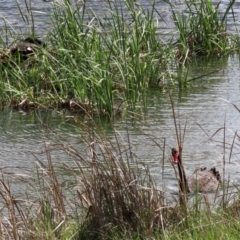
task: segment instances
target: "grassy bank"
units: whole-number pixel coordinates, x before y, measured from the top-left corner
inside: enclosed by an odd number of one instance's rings
[[[238,239],[240,223],[239,224],[240,210],[238,188],[227,188],[224,195],[221,188],[216,195],[218,200],[209,200],[209,194],[199,194],[189,196],[189,203],[185,206],[179,203],[177,192],[173,194],[159,189],[155,178],[146,164],[142,163],[132,150],[130,135],[121,136],[116,132],[114,137],[109,140],[101,133],[93,132],[89,128],[89,136],[81,136],[84,152],[77,146],[73,146],[59,139],[51,144],[46,143],[44,157],[36,155],[36,169],[21,168],[17,169],[9,168],[2,168],[0,180],[0,203],[1,207],[0,216],[1,221],[0,228],[0,239],[77,239],[81,240],[102,239],[191,239]],[[60,162],[57,156],[59,152],[65,153],[66,158],[71,160]],[[170,152],[165,151],[164,161],[170,161]],[[146,144],[157,143],[146,136]],[[158,145],[160,153],[165,147]]]
[[[185,87],[192,76],[188,76],[188,63],[201,56],[215,56],[220,57],[238,50],[238,36],[227,36],[227,17],[231,11],[235,1],[230,2],[224,14],[220,14],[219,5],[213,5],[211,1],[195,1],[191,3],[185,2],[188,14],[184,16],[177,8],[169,2],[169,11],[177,28],[177,34],[169,33],[168,37],[159,35],[161,31],[156,20],[161,17],[161,10],[157,9],[154,0],[149,10],[130,0],[124,1],[122,7],[115,1],[106,1],[107,15],[98,16],[95,12],[88,10],[85,4],[63,0],[54,2],[52,16],[52,27],[45,40],[46,46],[37,46],[34,52],[24,59],[21,52],[2,48],[0,72],[0,83],[2,91],[0,97],[0,102],[4,105],[10,104],[16,108],[21,108],[26,110],[44,107],[68,107],[73,111],[87,113],[91,115],[98,114],[112,116],[118,113],[126,106],[134,106],[141,98],[148,87],[153,86],[163,89],[167,87]],[[34,28],[32,28],[31,37],[36,37]]]

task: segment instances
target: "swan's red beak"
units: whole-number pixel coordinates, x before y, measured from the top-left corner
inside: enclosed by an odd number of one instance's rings
[[[178,164],[179,160],[178,158],[179,154],[177,150],[174,148],[172,150],[172,155],[174,164]]]
[[[177,152],[174,156],[173,154],[173,160],[174,164],[178,164],[178,154]]]

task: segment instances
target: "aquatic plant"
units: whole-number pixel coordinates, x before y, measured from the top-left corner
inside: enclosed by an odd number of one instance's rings
[[[23,62],[9,58],[10,65],[2,61],[1,76],[7,79],[5,90],[6,97],[12,99],[16,106],[27,97],[29,101],[33,102],[38,106],[71,106],[70,101],[75,103],[74,107],[83,112],[103,114],[111,116],[115,113],[114,106],[117,102],[123,102],[129,105],[134,106],[148,86],[152,84],[157,85],[162,76],[172,75],[172,72],[164,70],[168,61],[175,54],[170,54],[172,50],[169,46],[161,41],[156,31],[156,19],[154,15],[154,2],[150,9],[146,10],[136,3],[127,1],[119,5],[117,1],[107,1],[106,6],[108,10],[105,16],[98,16],[93,12],[86,9],[86,4],[72,3],[66,0],[55,2],[51,19],[53,28],[48,34],[46,42],[48,47],[42,48],[32,57]],[[34,35],[34,27],[31,34]]]
[[[98,16],[93,12],[89,13],[84,5],[80,8],[75,8],[65,1],[64,6],[64,11],[60,6],[56,6],[53,18],[53,31],[49,34],[49,38],[61,62],[58,68],[62,72],[64,77],[67,75],[73,91],[73,95],[82,101],[86,100],[93,104],[97,104],[98,108],[111,114],[113,106],[114,98],[119,98],[131,105],[137,102],[139,97],[143,91],[147,88],[150,83],[155,82],[159,78],[160,70],[164,64],[164,57],[166,53],[158,38],[156,33],[155,18],[153,12],[154,6],[149,10],[145,10],[137,4],[131,1],[127,1],[119,5],[116,1],[107,1],[107,7],[109,10],[105,16]],[[127,14],[130,16],[130,20],[124,16]],[[74,67],[73,72],[67,70]],[[67,21],[69,24],[62,24]],[[86,22],[86,18],[90,19]]]
[[[229,46],[229,39],[227,35],[227,16],[230,12],[236,0],[231,0],[225,10],[223,14],[220,11],[220,1],[218,4],[214,4],[211,0],[196,0],[194,1],[184,1],[186,8],[183,12],[179,11],[175,6],[171,4],[172,14],[175,24],[179,32],[180,36],[176,43],[178,50],[177,54],[178,58],[182,61],[189,57],[195,56],[216,55],[220,56],[228,53],[233,50]]]
[[[134,107],[137,102],[143,98],[146,91],[149,86],[159,87],[163,89],[168,86],[186,87],[192,81],[187,63],[188,56],[196,55],[210,55],[215,54],[220,55],[237,48],[238,41],[236,37],[233,49],[228,41],[229,39],[226,32],[226,20],[234,1],[231,2],[221,20],[218,10],[211,2],[195,1],[185,3],[189,12],[182,15],[170,4],[174,21],[180,33],[180,38],[175,42],[175,36],[168,41],[159,34],[157,18],[161,18],[161,13],[156,7],[155,0],[147,10],[136,2],[128,0],[123,2],[115,1],[105,1],[106,11],[99,15],[87,7],[87,2],[62,0],[54,2],[51,18],[52,22],[52,29],[47,33],[46,44],[41,47],[33,54],[29,54],[26,59],[21,54],[14,57],[10,47],[0,50],[0,85],[2,89],[0,100],[2,104],[10,104],[16,108],[27,110],[38,107],[67,107],[72,111],[91,115],[105,115],[112,119],[117,113],[119,114],[124,106]],[[29,15],[26,17],[18,2],[17,4],[21,15],[29,29],[29,37],[36,39],[36,34],[33,15],[27,1],[24,2]],[[15,36],[20,44],[27,37]]]

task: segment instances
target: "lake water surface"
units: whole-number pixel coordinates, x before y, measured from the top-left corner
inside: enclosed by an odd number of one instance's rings
[[[47,32],[51,30],[51,16],[54,4],[55,5],[61,6],[61,0],[48,0],[50,1],[36,0],[32,1],[28,0],[0,0],[1,7],[0,10],[0,30],[2,38],[5,39],[7,44],[11,44],[12,38],[9,38],[10,35],[27,34],[34,29],[35,34],[42,38],[46,36]],[[168,4],[163,0],[140,0],[136,2],[145,9],[151,9],[153,2],[156,10],[155,16],[157,20],[156,24],[160,34],[166,34],[175,30],[171,15],[171,10]],[[109,14],[109,8],[108,1],[100,0],[89,0],[84,2],[90,17],[93,18],[92,12],[99,16],[107,17]],[[233,8],[228,17],[228,32],[233,33],[238,29],[240,21],[240,2],[236,1]],[[187,14],[188,12],[182,0],[175,0],[170,2],[177,7],[176,8],[182,14]],[[214,5],[219,5],[219,9],[221,13],[224,13],[230,1],[225,0],[221,1],[217,0],[213,0]],[[125,17],[129,19],[129,16],[123,0],[119,0],[115,3],[126,12]],[[70,0],[71,4],[80,6],[84,5],[82,0]],[[32,18],[35,20],[33,25]],[[110,1],[114,5],[114,1]],[[20,7],[21,11],[18,11]]]

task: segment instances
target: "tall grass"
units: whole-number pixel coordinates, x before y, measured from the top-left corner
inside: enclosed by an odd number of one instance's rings
[[[0,180],[1,186],[0,200],[2,209],[0,213],[1,217],[5,216],[2,225],[0,237],[16,239],[101,239],[118,237],[122,238],[132,238],[132,233],[141,238],[153,234],[158,229],[164,230],[166,226],[180,218],[181,214],[177,212],[178,206],[173,202],[166,200],[165,193],[157,189],[147,166],[142,163],[138,163],[135,155],[131,150],[130,139],[127,144],[116,135],[112,142],[94,133],[87,138],[85,143],[89,154],[83,153],[73,146],[58,141],[52,145],[46,144],[45,152],[46,160],[41,160],[36,156],[37,167],[35,173],[26,169],[18,169],[18,175],[5,169]],[[73,161],[57,166],[52,156],[56,150],[65,152]],[[12,190],[10,179],[18,179],[20,187],[25,186],[27,192]],[[69,176],[65,181],[64,174]]]
[[[155,239],[200,239],[204,238],[215,239],[217,235],[220,239],[232,239],[238,236],[239,220],[239,198],[236,194],[234,202],[212,210],[206,196],[195,195],[195,201],[193,205],[186,204],[187,211],[178,204],[178,198],[170,198],[167,192],[158,189],[150,170],[146,164],[141,163],[132,149],[130,136],[119,136],[115,131],[115,137],[110,141],[103,135],[89,129],[89,135],[82,137],[85,147],[86,153],[58,138],[51,144],[45,144],[45,160],[40,160],[38,155],[33,154],[36,158],[36,170],[20,168],[15,175],[13,169],[2,169],[0,181],[1,190],[0,195],[0,202],[1,206],[0,217],[1,221],[0,234],[1,239],[131,239],[145,239],[151,237]],[[65,153],[72,161],[55,162],[55,151]],[[233,196],[227,192],[225,199],[232,202]],[[17,179],[21,190],[14,189]]]
[[[182,62],[183,60],[189,57],[196,56],[215,55],[220,56],[228,53],[235,48],[229,46],[229,38],[227,35],[227,15],[230,13],[235,2],[235,0],[231,0],[228,5],[224,13],[222,15],[219,8],[221,1],[216,5],[210,0],[205,1],[203,0],[197,0],[195,1],[184,1],[186,5],[186,9],[184,14],[178,11],[174,6],[170,4],[172,9],[172,15],[176,26],[179,32],[180,36],[177,42],[178,52],[178,56]]]
[[[154,14],[154,2],[151,9],[146,10],[136,3],[131,1],[124,1],[122,6],[116,1],[106,1],[107,15],[100,16],[86,8],[85,2],[81,5],[64,0],[54,3],[52,18],[52,28],[49,32],[46,40],[49,47],[40,49],[34,56],[23,62],[3,54],[10,63],[3,61],[1,65],[1,82],[4,88],[2,101],[11,101],[17,104],[27,97],[30,102],[34,102],[36,106],[71,106],[69,99],[80,109],[91,114],[105,114],[112,116],[114,112],[114,104],[122,102],[132,106],[136,104],[148,86],[153,84],[157,85],[162,76],[167,76],[172,74],[166,66],[170,58],[174,56],[172,48],[162,42],[157,33],[156,18]]]
[[[48,34],[48,44],[53,47],[39,51],[29,62],[11,64],[10,68],[2,66],[2,77],[7,78],[8,83],[5,89],[6,94],[12,99],[22,99],[23,95],[27,95],[29,100],[37,102],[40,105],[53,105],[54,101],[61,103],[70,99],[74,100],[80,107],[91,112],[96,110],[100,113],[104,113],[112,115],[116,98],[131,105],[136,103],[141,95],[151,82],[157,83],[160,74],[160,70],[164,64],[164,57],[166,53],[157,36],[156,32],[155,19],[153,13],[154,5],[150,11],[146,11],[138,5],[129,1],[124,2],[126,9],[119,8],[117,2],[111,1],[107,2],[108,12],[109,16],[98,16],[93,12],[87,12],[84,3],[81,7],[76,3],[72,4],[68,1],[63,1],[55,2],[52,17],[52,24],[53,28]],[[131,21],[128,21],[124,16],[123,10],[130,15]]]
[[[24,100],[33,107],[65,107],[92,115],[97,113],[112,117],[120,106],[134,106],[144,95],[145,90],[151,85],[163,87],[178,83],[178,87],[186,87],[189,79],[188,72],[181,68],[189,57],[195,55],[222,55],[233,49],[226,32],[227,15],[232,8],[234,1],[230,2],[222,17],[219,12],[219,5],[215,6],[211,1],[201,1],[185,2],[188,13],[181,16],[173,5],[169,2],[172,11],[172,15],[180,35],[176,45],[161,38],[157,19],[162,17],[154,1],[147,10],[135,1],[122,1],[120,5],[119,1],[105,1],[106,12],[100,15],[86,7],[88,3],[63,0],[54,2],[51,18],[52,22],[52,27],[47,34],[46,40],[47,48],[38,49],[35,55],[22,62],[21,57],[17,58],[12,56],[7,49],[1,51],[0,84],[3,90],[0,95],[3,104],[11,103],[17,107],[21,107],[20,103]],[[27,19],[18,2],[17,4],[22,17],[29,29],[29,35],[36,37],[36,32],[33,15],[27,1],[26,2]]]
[[[136,103],[143,90],[152,82],[156,82],[159,76],[161,67],[161,60],[165,54],[165,50],[157,37],[156,32],[155,19],[153,14],[153,10],[147,11],[131,1],[126,1],[124,7],[114,2],[108,1],[106,6],[109,10],[107,16],[98,16],[94,13],[87,12],[84,4],[81,9],[72,7],[66,2],[64,2],[64,9],[58,6],[53,18],[54,32],[48,36],[53,44],[57,53],[65,56],[60,66],[64,76],[68,75],[69,82],[74,90],[74,95],[79,99],[86,99],[94,104],[98,103],[98,109],[103,109],[110,113],[113,105],[114,97],[121,98],[129,103]],[[130,15],[130,20],[126,19],[124,10]],[[66,69],[72,69],[69,72],[65,73]],[[59,41],[59,32],[61,36]],[[69,24],[62,24],[65,22]]]

